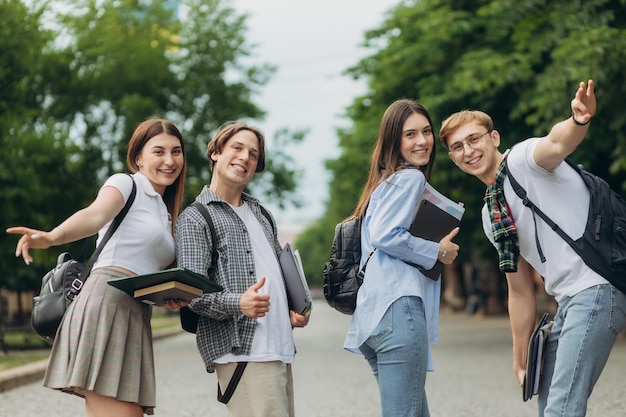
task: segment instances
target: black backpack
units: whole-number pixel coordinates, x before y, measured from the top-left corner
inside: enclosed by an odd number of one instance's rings
[[[354,217],[336,225],[329,261],[325,263],[323,271],[323,290],[324,296],[329,305],[338,311],[345,314],[353,314],[356,306],[357,293],[362,283],[366,266],[374,251],[370,252],[363,268],[359,268],[361,257],[361,218]]]
[[[590,202],[586,227],[582,237],[575,241],[570,237],[544,213],[529,200],[526,192],[510,173],[505,164],[506,173],[516,194],[523,200],[523,204],[533,210],[533,217],[536,223],[535,214],[540,216],[557,234],[562,237],[583,260],[587,266],[603,277],[622,292],[626,292],[626,202],[619,194],[615,193],[603,179],[583,169],[569,158],[564,160],[580,174],[590,192]],[[541,249],[537,235],[535,235],[537,247],[541,261],[545,263],[545,258]]]

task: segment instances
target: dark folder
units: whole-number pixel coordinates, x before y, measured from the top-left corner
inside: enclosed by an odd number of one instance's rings
[[[221,291],[223,288],[213,280],[184,268],[173,268],[153,273],[109,279],[107,283],[127,293],[132,296],[136,296],[136,291],[150,287],[154,287],[171,282],[177,282],[200,289],[204,293]],[[161,305],[163,300],[156,304]]]
[[[295,252],[289,243],[287,243],[280,254],[279,261],[286,285],[287,295],[290,309],[302,315],[312,308],[312,301],[307,282],[300,261]]]
[[[460,220],[437,206],[428,200],[421,200],[413,221],[408,231],[414,236],[436,242],[438,242],[455,228],[460,225]],[[444,265],[437,260],[432,269],[427,270],[420,266],[418,267],[424,275],[433,280],[437,280],[441,274]]]
[[[538,392],[543,362],[544,349],[551,330],[552,322],[548,320],[549,314],[545,313],[539,322],[530,338],[527,356],[526,372],[523,383],[523,400],[526,401],[532,398],[532,396],[537,394]]]

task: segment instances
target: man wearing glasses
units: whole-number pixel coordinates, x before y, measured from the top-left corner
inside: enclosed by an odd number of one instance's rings
[[[546,292],[555,297],[558,307],[544,355],[544,365],[538,395],[538,416],[543,417],[585,416],[589,396],[605,365],[617,335],[626,327],[626,296],[589,268],[564,240],[539,218],[533,220],[533,214],[515,194],[504,170],[504,164],[527,192],[530,199],[557,224],[574,239],[581,237],[586,226],[590,195],[578,173],[563,160],[583,141],[596,110],[593,80],[586,84],[581,82],[571,103],[572,116],[556,124],[546,136],[524,140],[503,154],[498,150],[500,135],[489,116],[481,111],[465,110],[451,115],[443,122],[439,136],[451,159],[462,171],[475,176],[488,186],[482,213],[484,231],[498,251],[500,269],[506,273],[509,298],[508,302],[513,341],[513,370],[519,384],[523,385],[528,343],[536,321],[535,281],[533,277],[533,267],[544,279]],[[540,259],[536,238],[540,241],[545,263]]]

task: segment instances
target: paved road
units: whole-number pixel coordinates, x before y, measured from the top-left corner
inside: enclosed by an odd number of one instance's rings
[[[463,315],[442,314],[440,328],[440,344],[434,348],[436,372],[429,374],[427,381],[428,399],[432,417],[536,417],[536,400],[524,403],[511,371],[511,338],[507,317],[470,317]],[[316,301],[310,326],[295,331],[298,353],[294,371],[296,398],[296,414],[300,417],[375,417],[380,415],[377,387],[367,365],[361,357],[341,350],[349,318],[332,310],[322,301]],[[158,405],[155,416],[198,417],[227,417],[226,408],[217,402],[215,375],[206,373],[196,350],[193,335],[184,333],[155,342]],[[0,417],[84,417],[82,399],[40,387],[40,383],[34,383],[0,394]],[[622,334],[590,402],[587,417],[622,417],[626,408],[626,394],[624,371],[626,367],[626,339]]]

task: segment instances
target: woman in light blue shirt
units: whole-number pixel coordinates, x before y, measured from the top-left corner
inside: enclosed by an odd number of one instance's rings
[[[439,242],[428,241],[411,235],[408,230],[415,214],[417,201],[431,175],[435,157],[435,143],[431,117],[423,106],[413,100],[401,99],[391,104],[383,115],[366,185],[353,215],[363,218],[361,235],[362,263],[374,251],[367,264],[364,280],[357,297],[357,304],[344,345],[346,350],[363,354],[371,367],[378,383],[383,416],[429,416],[425,390],[426,371],[434,369],[429,345],[437,342],[438,315],[441,281],[427,278],[414,264],[431,270],[437,260],[449,265],[456,257],[459,247],[451,241],[458,232],[458,227]]]

